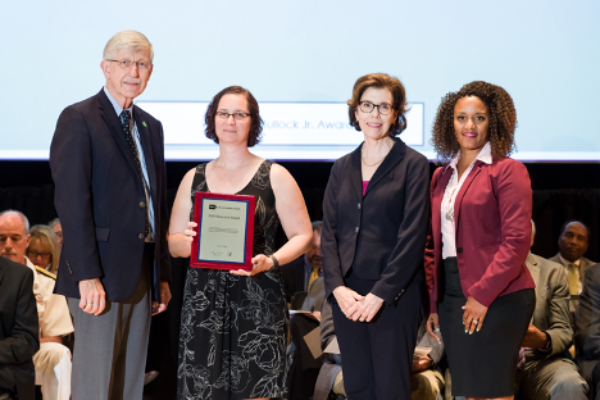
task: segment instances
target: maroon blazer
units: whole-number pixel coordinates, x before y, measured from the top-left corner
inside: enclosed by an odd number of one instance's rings
[[[490,164],[477,160],[458,193],[455,204],[455,222],[457,258],[461,284],[465,298],[472,297],[488,308],[498,296],[529,288],[535,288],[534,282],[525,264],[531,241],[532,192],[529,175],[524,165],[510,158],[495,160]],[[430,194],[432,215],[425,256],[425,266],[430,297],[430,313],[437,313],[437,306],[440,277],[443,272],[441,224],[440,208],[445,189],[453,171],[449,166],[437,168],[432,179]]]

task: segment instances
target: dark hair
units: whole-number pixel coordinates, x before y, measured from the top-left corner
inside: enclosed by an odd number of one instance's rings
[[[588,243],[591,235],[591,231],[589,227],[584,223],[580,221],[576,220],[571,220],[566,222],[561,226],[560,235],[561,236],[563,235],[568,225],[569,225],[572,223],[577,223],[582,225],[586,230],[588,237]]]
[[[393,137],[398,135],[406,129],[407,123],[405,114],[407,110],[406,103],[406,95],[404,86],[398,79],[384,73],[373,73],[361,77],[355,82],[351,99],[347,103],[349,107],[349,113],[350,123],[357,131],[361,131],[361,129],[355,115],[357,109],[361,98],[366,89],[370,87],[381,88],[387,89],[391,92],[393,99],[392,109],[397,113],[397,118],[390,128],[389,135]]]
[[[323,224],[321,220],[318,220],[311,223],[313,231],[313,232],[317,232],[318,234],[322,234],[322,226]]]
[[[438,109],[432,132],[432,143],[438,155],[442,158],[452,158],[461,149],[456,139],[454,125],[454,109],[458,100],[465,97],[474,96],[479,98],[488,108],[489,116],[488,138],[491,145],[493,158],[506,158],[514,149],[514,134],[517,124],[516,112],[512,98],[502,87],[481,81],[475,81],[465,85],[457,92],[450,92],[443,99]]]
[[[219,140],[216,134],[215,125],[215,117],[221,98],[227,94],[243,94],[246,98],[251,119],[251,123],[248,138],[248,147],[252,147],[260,142],[263,126],[263,122],[260,116],[258,103],[254,96],[245,88],[238,86],[231,86],[222,90],[215,95],[208,107],[205,116],[205,121],[206,125],[205,134],[207,138],[211,139],[218,144]]]

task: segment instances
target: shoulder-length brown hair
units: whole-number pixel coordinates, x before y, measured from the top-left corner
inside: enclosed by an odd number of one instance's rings
[[[440,158],[450,159],[461,149],[456,139],[454,125],[454,109],[458,100],[464,97],[476,96],[487,105],[489,116],[488,138],[490,142],[493,157],[499,159],[509,156],[515,148],[514,141],[514,134],[517,124],[516,112],[512,98],[502,87],[481,81],[475,81],[465,85],[457,92],[450,92],[443,98],[436,115],[432,133],[432,144]]]
[[[41,243],[51,255],[49,272],[56,274],[58,267],[60,256],[60,248],[55,234],[49,226],[43,225],[35,225],[30,230],[31,239],[27,251],[31,245],[37,242]],[[45,265],[39,267],[45,268]]]
[[[349,113],[350,123],[357,131],[361,131],[360,127],[355,114],[363,94],[368,87],[383,88],[389,90],[393,98],[392,108],[396,112],[397,116],[388,133],[392,137],[397,136],[405,130],[407,125],[406,116],[405,116],[407,109],[405,88],[399,79],[384,73],[373,73],[361,77],[355,82],[351,99],[347,103],[349,107]]]
[[[215,118],[219,103],[222,97],[227,94],[243,94],[246,98],[251,120],[251,124],[248,139],[248,147],[252,147],[260,142],[263,126],[263,122],[260,116],[258,103],[254,96],[246,89],[240,86],[231,86],[222,90],[214,96],[207,109],[205,116],[205,121],[206,125],[205,134],[207,138],[212,139],[215,143],[219,143],[215,128]]]

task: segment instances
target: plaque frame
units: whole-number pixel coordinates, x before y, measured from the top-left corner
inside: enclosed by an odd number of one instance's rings
[[[250,271],[252,268],[252,257],[254,237],[255,196],[251,195],[223,194],[209,192],[195,191],[193,221],[197,223],[196,234],[193,239],[191,248],[190,265],[191,268],[202,268],[226,270],[236,270],[240,269]],[[246,219],[244,225],[245,230],[244,239],[243,262],[231,262],[200,257],[202,234],[202,224],[207,223],[203,219],[202,211],[204,202],[210,199],[235,203],[240,202],[246,203],[247,206],[245,215]]]

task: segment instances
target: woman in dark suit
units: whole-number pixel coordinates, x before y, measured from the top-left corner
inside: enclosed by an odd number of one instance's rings
[[[321,250],[327,299],[332,303],[332,310],[342,356],[346,392],[350,400],[361,399],[410,399],[409,377],[418,327],[423,315],[424,274],[422,266],[422,251],[425,243],[428,212],[428,161],[424,156],[408,147],[397,137],[406,127],[406,102],[405,89],[399,80],[384,74],[371,74],[359,78],[354,86],[352,99],[348,101],[350,122],[356,129],[364,133],[364,141],[356,150],[336,161],[332,169],[323,204],[324,217]]]
[[[452,395],[470,398],[513,399],[513,383],[520,345],[528,327],[535,305],[534,283],[525,264],[530,245],[531,231],[532,192],[528,173],[524,165],[508,157],[513,147],[516,122],[516,112],[510,96],[502,87],[479,81],[466,84],[458,93],[449,93],[440,105],[433,129],[433,144],[441,158],[451,158],[451,162],[435,171],[431,185],[431,229],[426,254],[427,281],[430,289],[430,314],[427,324],[428,333],[435,338],[435,329],[443,334],[452,377]]]

